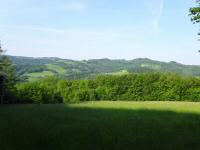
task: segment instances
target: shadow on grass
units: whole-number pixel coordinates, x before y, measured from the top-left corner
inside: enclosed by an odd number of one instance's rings
[[[142,110],[112,109],[101,109],[79,108],[73,108],[60,105],[56,107],[52,105],[43,105],[39,106],[35,105],[29,105],[25,107],[23,106],[5,106],[0,109],[0,149],[3,150],[91,150],[133,150],[137,149],[144,150],[177,150],[200,149],[200,115],[196,114],[177,113],[168,111]]]

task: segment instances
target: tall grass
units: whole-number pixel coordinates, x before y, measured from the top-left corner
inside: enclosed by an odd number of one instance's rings
[[[0,149],[3,150],[87,150],[91,149],[100,150],[106,149],[107,150],[131,150],[135,149],[148,150],[177,150],[200,149],[200,103],[174,102],[88,102],[84,103],[67,105],[8,105],[0,106]]]

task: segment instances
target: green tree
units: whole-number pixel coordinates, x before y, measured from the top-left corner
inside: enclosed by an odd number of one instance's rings
[[[200,0],[196,0],[198,6],[190,8],[190,15],[192,16],[191,21],[194,23],[199,23],[200,21]]]
[[[195,23],[199,23],[200,21],[200,0],[196,0],[197,6],[195,7],[190,8],[189,12],[190,10],[190,14],[188,15],[191,15],[191,20],[195,25]],[[200,35],[200,33],[197,34]],[[200,50],[199,51],[200,53]]]
[[[17,80],[16,74],[16,70],[15,67],[9,59],[4,55],[4,51],[1,47],[1,44],[0,47],[0,75],[4,80],[5,81],[4,84],[2,84],[0,88],[1,88],[2,91],[2,88],[5,94],[5,99],[3,100],[7,100],[10,104],[10,102],[15,100],[14,93],[15,91],[14,86]]]

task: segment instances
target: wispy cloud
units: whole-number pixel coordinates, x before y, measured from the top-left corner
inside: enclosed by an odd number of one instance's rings
[[[164,9],[164,0],[160,0],[159,8],[158,12],[156,16],[153,20],[153,24],[152,22],[153,26],[153,32],[157,33],[158,31],[159,33],[160,25],[160,21],[162,17]]]
[[[98,32],[88,31],[72,30],[68,30],[55,28],[41,27],[22,26],[6,25],[0,25],[0,30],[1,28],[3,29],[18,30],[26,31],[26,33],[31,32],[44,33],[48,35],[52,35],[68,37],[71,39],[86,40],[90,39],[90,40],[94,39],[98,39],[111,38],[117,36],[115,35],[110,33]]]
[[[57,13],[57,14],[65,12],[85,12],[87,9],[87,1],[83,0],[82,1],[78,0],[8,0],[1,2],[1,4],[2,7],[0,11],[0,14],[4,14],[12,16],[15,15],[38,15],[42,16],[45,15],[49,15]]]

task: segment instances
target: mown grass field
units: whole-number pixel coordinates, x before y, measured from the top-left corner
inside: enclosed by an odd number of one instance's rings
[[[4,105],[0,106],[0,150],[91,150],[133,150],[137,149],[146,150],[187,150],[191,149],[198,150],[200,149],[200,103],[184,102],[88,102],[86,103],[63,105]]]
[[[28,81],[31,81],[29,82],[33,81],[37,81],[37,80],[45,77],[54,76],[55,74],[53,72],[49,71],[45,71],[41,72],[38,72],[25,74],[25,76],[28,76]]]

